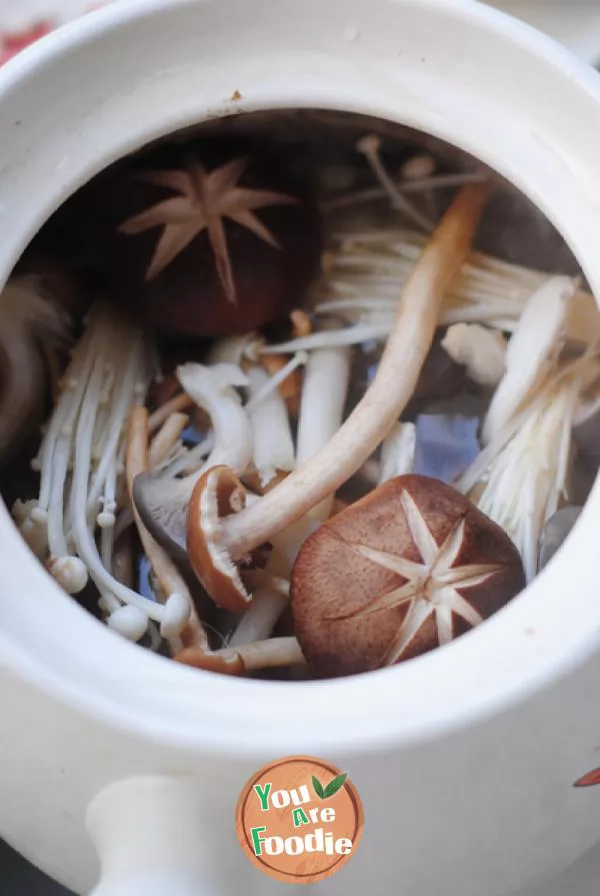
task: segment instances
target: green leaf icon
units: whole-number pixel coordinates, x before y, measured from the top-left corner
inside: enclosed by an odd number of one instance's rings
[[[347,774],[341,774],[332,780],[327,786],[324,791],[324,798],[326,799],[331,797],[341,789],[345,782],[347,778]]]
[[[323,788],[319,780],[314,776],[312,776],[312,780],[313,788],[318,797],[325,800],[325,793]]]

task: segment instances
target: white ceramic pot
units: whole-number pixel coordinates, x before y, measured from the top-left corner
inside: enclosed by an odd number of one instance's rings
[[[600,64],[600,8],[594,0],[533,0],[486,0],[491,5],[525,21],[564,43],[569,49],[594,65]]]
[[[284,684],[232,680],[180,667],[119,639],[66,597],[32,558],[2,507],[0,511],[0,703],[3,721],[0,770],[0,833],[29,859],[79,893],[89,892],[101,873],[92,838],[104,858],[103,896],[268,894],[288,890],[251,867],[236,842],[233,819],[237,796],[250,773],[268,760],[307,752],[346,768],[363,798],[367,823],[360,847],[345,871],[315,888],[322,893],[497,896],[567,865],[600,838],[600,790],[574,789],[573,782],[600,762],[600,569],[597,564],[600,491],[596,486],[572,538],[527,591],[478,630],[427,656],[382,672],[333,682]],[[55,208],[90,176],[143,142],[193,122],[241,109],[316,107],[366,112],[424,129],[473,153],[508,177],[548,214],[576,253],[594,290],[600,293],[600,166],[600,82],[593,72],[540,34],[472,0],[218,0],[142,0],[113,6],[52,35],[0,73],[0,277],[5,278],[30,237]]]

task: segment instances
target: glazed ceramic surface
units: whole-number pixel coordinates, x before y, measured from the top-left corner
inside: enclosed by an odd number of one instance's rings
[[[163,893],[264,894],[287,891],[249,866],[236,841],[233,820],[237,796],[249,775],[267,760],[307,752],[347,769],[365,804],[366,829],[359,851],[343,872],[315,888],[325,894],[401,891],[404,896],[445,893],[499,896],[565,867],[600,838],[600,790],[572,785],[600,763],[600,571],[596,562],[600,491],[596,486],[571,539],[524,594],[471,635],[404,666],[347,680],[293,685],[231,680],[187,669],[125,643],[73,604],[30,556],[3,507],[0,511],[0,701],[5,722],[0,773],[0,833],[37,865],[79,893],[90,892],[101,872],[94,844],[104,858],[103,896]],[[575,251],[595,293],[600,291],[597,237],[600,227],[600,82],[592,71],[540,34],[472,0],[307,0],[283,3],[279,0],[148,0],[119,3],[55,33],[8,65],[0,75],[0,278],[5,279],[28,240],[53,210],[94,173],[146,141],[207,117],[265,108],[316,107],[365,112],[421,128],[460,146],[499,170],[541,207]]]

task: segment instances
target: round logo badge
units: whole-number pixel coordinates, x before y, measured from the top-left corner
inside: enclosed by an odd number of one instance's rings
[[[236,821],[237,836],[245,853],[252,863],[272,877],[288,883],[309,884],[325,879],[340,870],[354,854],[364,828],[364,817],[360,797],[345,773],[329,763],[307,756],[294,756],[270,763],[256,772],[244,787],[237,806]]]

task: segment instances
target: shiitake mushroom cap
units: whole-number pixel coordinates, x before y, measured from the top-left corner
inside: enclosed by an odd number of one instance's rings
[[[302,302],[308,285],[318,272],[322,241],[319,213],[309,184],[294,171],[282,148],[275,151],[264,141],[246,139],[218,139],[165,143],[115,164],[80,189],[53,217],[37,237],[33,249],[42,255],[64,260],[64,264],[85,271],[96,286],[142,322],[171,334],[208,337],[251,331],[285,314]],[[197,159],[208,172],[238,158],[248,159],[248,167],[239,179],[239,187],[283,193],[297,201],[290,205],[267,205],[254,212],[280,245],[276,248],[242,225],[227,218],[222,218],[236,286],[236,303],[231,302],[224,291],[206,229],[199,233],[159,275],[147,280],[147,273],[163,228],[159,225],[132,235],[118,230],[124,223],[161,202],[177,196],[176,190],[143,181],[143,172],[181,169],[191,159]]]
[[[490,617],[526,586],[520,554],[505,532],[452,487],[430,477],[407,475],[390,480],[332,518],[307,539],[300,551],[293,569],[291,585],[291,602],[296,635],[311,668],[319,677],[336,677],[374,670],[388,664],[390,650],[411,609],[411,600],[365,615],[360,615],[378,598],[403,586],[408,579],[361,554],[361,547],[402,557],[419,565],[424,559],[414,539],[403,505],[403,494],[408,494],[439,549],[464,520],[452,568],[465,567],[495,568],[483,581],[462,589],[457,585],[460,594],[481,618]],[[436,613],[432,612],[423,620],[394,662],[400,662],[430,651],[440,644]],[[457,637],[473,627],[462,616],[451,613],[452,637]]]

